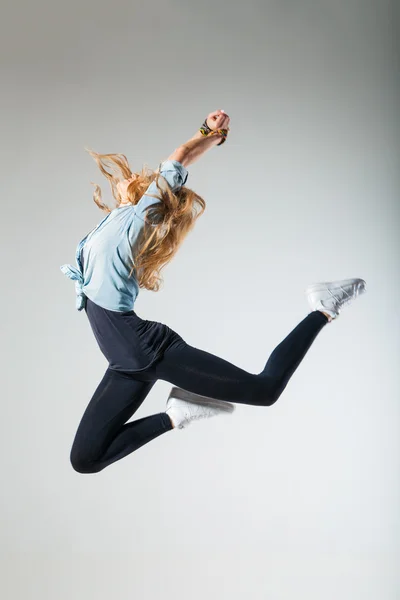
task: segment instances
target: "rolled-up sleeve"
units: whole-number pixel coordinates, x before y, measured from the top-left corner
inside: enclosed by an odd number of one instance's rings
[[[159,186],[163,189],[165,186],[163,179],[165,180],[173,192],[177,192],[186,183],[188,176],[188,171],[181,163],[175,160],[166,160],[159,165],[159,172],[161,176],[159,179]],[[144,221],[145,217],[145,211],[151,206],[160,202],[155,198],[147,195],[150,194],[158,194],[160,193],[155,182],[152,182],[146,192],[135,207],[135,214]]]

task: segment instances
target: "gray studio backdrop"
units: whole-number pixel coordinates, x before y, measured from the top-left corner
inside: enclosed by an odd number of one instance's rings
[[[399,418],[399,91],[394,3],[384,0],[201,2],[172,0],[152,2],[23,1],[4,6],[1,27],[2,288],[1,549],[1,596],[10,600],[175,600],[294,600],[394,600],[400,597],[399,558]],[[84,148],[125,153],[136,171],[145,163],[153,167],[194,134],[208,113],[222,107],[232,118],[229,142],[213,150],[190,168],[188,184],[206,199],[208,209],[164,273],[165,284],[158,294],[142,290],[134,308],[142,317],[167,323],[191,344],[218,355],[255,374],[262,369],[271,351],[309,311],[303,289],[312,282],[353,277],[365,277],[369,291],[322,332],[279,401],[271,408],[238,407],[235,415],[194,424],[186,430],[168,433],[97,475],[78,475],[69,464],[69,452],[79,420],[107,365],[96,345],[84,313],[75,310],[74,284],[59,271],[59,265],[74,261],[75,245],[103,216],[93,202],[91,181],[101,184],[107,202],[113,203],[109,186]],[[159,380],[136,417],[164,410],[170,384]]]

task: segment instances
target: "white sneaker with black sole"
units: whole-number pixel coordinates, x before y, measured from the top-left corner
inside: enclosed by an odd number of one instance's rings
[[[342,280],[338,281],[321,283],[310,285],[305,291],[307,295],[309,304],[314,311],[319,310],[330,315],[332,319],[336,319],[339,315],[344,305],[347,305],[358,296],[366,292],[366,283],[363,279],[357,278]]]
[[[188,426],[192,421],[207,418],[224,414],[231,414],[235,409],[235,405],[225,401],[218,400],[193,393],[177,387],[173,387],[169,395],[167,402],[167,408],[166,412],[169,416],[173,423],[174,427],[182,429]]]

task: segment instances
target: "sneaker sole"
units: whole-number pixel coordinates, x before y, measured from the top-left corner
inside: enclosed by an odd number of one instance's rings
[[[167,402],[172,398],[200,405],[214,407],[219,409],[228,413],[232,413],[235,409],[235,405],[231,403],[199,395],[177,387],[173,387],[168,397]]]
[[[305,293],[308,295],[312,293],[320,292],[325,291],[329,288],[331,290],[339,289],[347,285],[357,285],[359,293],[366,292],[366,284],[365,280],[361,279],[350,279],[348,280],[344,280],[341,282],[330,282],[313,284],[306,288]]]

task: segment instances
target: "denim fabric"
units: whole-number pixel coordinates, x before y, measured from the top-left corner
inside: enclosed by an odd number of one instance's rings
[[[99,224],[82,239],[77,246],[75,258],[77,267],[67,264],[60,266],[61,271],[68,277],[75,282],[76,308],[80,311],[86,306],[86,296],[101,307],[119,312],[124,312],[132,310],[140,289],[133,273],[129,278],[129,273],[132,267],[132,250],[144,225],[145,214],[147,209],[160,201],[147,194],[159,194],[156,183],[152,182],[144,195],[136,205],[130,205],[116,208],[106,215]],[[166,160],[160,164],[159,169],[160,177],[159,184],[163,188],[163,178],[175,193],[187,182],[188,172],[180,162],[173,160]]]

